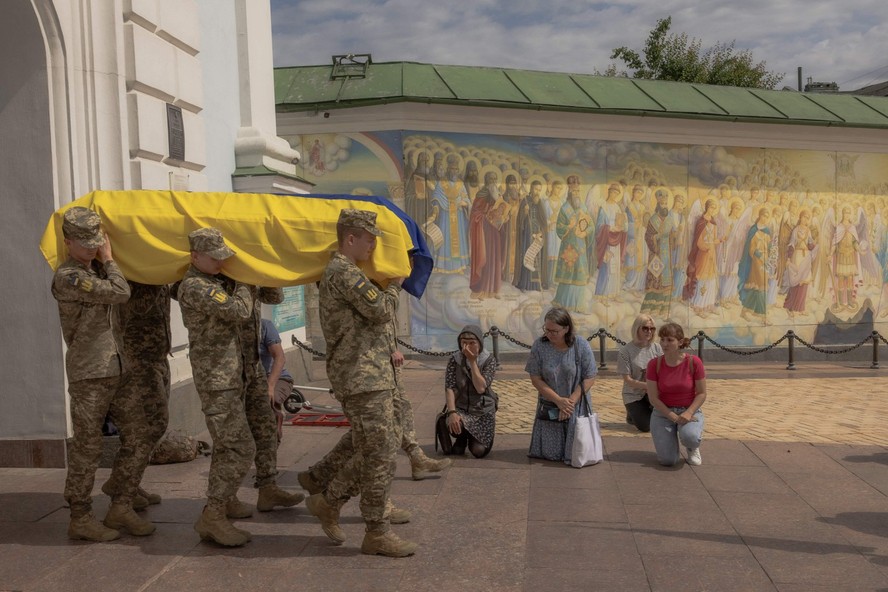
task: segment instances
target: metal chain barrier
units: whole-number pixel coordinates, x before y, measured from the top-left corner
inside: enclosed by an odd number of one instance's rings
[[[524,343],[514,338],[501,330],[499,329],[498,334],[505,338],[508,341],[518,346],[529,350],[532,346]]]
[[[872,335],[866,337],[857,344],[838,350],[827,350],[809,343],[797,335],[795,335],[795,339],[803,345],[814,351],[824,354],[841,354],[849,352],[859,348],[866,343],[872,341]],[[884,338],[882,338],[883,342]]]
[[[291,340],[293,344],[308,352],[317,357],[322,358],[326,358],[326,354],[315,349],[299,340],[295,335],[292,335]]]
[[[835,355],[848,353],[861,347],[868,342],[872,342],[874,350],[873,357],[873,369],[878,367],[877,345],[879,340],[888,346],[888,340],[876,330],[856,344],[838,349],[827,349],[811,344],[790,330],[776,341],[759,349],[749,350],[734,349],[719,343],[701,331],[689,339],[698,341],[698,355],[702,355],[704,341],[721,350],[737,356],[749,356],[756,355],[769,351],[789,339],[790,370],[794,367],[792,349],[795,341],[816,352],[828,355]],[[609,338],[620,346],[625,346],[627,342],[620,339],[603,328],[585,338],[589,342],[598,337],[600,345],[600,369],[606,368],[605,354],[606,350],[605,339]],[[485,332],[482,338],[492,337],[494,354],[498,357],[498,340],[500,336],[518,347],[529,350],[532,346],[517,339],[493,326],[490,331]],[[413,352],[430,357],[448,357],[458,350],[454,350],[437,352],[416,347],[398,338],[397,343]],[[291,338],[293,344],[319,358],[325,358],[326,354],[301,341],[294,334]]]
[[[760,349],[747,351],[730,348],[718,343],[701,331],[690,339],[705,340],[720,349],[736,355],[745,356],[749,356],[763,353],[772,349],[784,341],[789,338],[789,334],[785,334],[775,342]]]

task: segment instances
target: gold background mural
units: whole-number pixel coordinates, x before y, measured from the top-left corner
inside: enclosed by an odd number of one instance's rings
[[[324,134],[293,138],[293,144],[305,154],[304,177],[317,184],[316,193],[371,193],[391,198],[422,226],[435,257],[435,271],[422,301],[410,301],[411,339],[419,347],[452,348],[456,332],[466,323],[494,326],[527,343],[538,334],[543,313],[555,303],[571,310],[584,335],[602,328],[626,340],[634,317],[643,310],[660,322],[669,317],[726,345],[763,345],[778,340],[789,328],[811,343],[855,343],[888,321],[888,246],[885,229],[888,214],[888,155],[439,133],[396,131],[367,134]]]

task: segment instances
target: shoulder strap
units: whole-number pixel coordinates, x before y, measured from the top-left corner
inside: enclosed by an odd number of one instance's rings
[[[688,354],[689,358],[689,367],[690,373],[693,379],[694,374],[693,361],[694,357],[692,354]]]
[[[661,360],[662,360],[664,356],[663,357],[662,355],[657,357],[656,367],[658,378],[659,376],[661,365]]]

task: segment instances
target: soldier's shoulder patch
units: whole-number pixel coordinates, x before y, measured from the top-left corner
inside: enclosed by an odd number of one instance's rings
[[[227,301],[229,297],[225,291],[218,287],[210,287],[207,291],[207,296],[212,300],[219,304],[223,304]]]
[[[353,288],[358,294],[371,303],[375,303],[379,297],[379,291],[376,286],[364,278],[360,278],[354,284]]]
[[[73,287],[86,292],[91,292],[94,288],[94,281],[88,276],[82,277],[78,274],[72,274],[67,277],[67,282]]]

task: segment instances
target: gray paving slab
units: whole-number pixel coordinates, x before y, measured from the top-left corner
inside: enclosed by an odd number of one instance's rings
[[[164,496],[163,503],[143,513],[159,526],[155,535],[100,544],[67,541],[63,470],[0,469],[0,590],[103,590],[151,592],[220,590],[417,591],[461,588],[484,591],[751,591],[888,590],[888,448],[859,442],[770,441],[765,437],[706,438],[703,450],[704,466],[659,467],[648,438],[612,421],[603,463],[583,469],[527,458],[527,433],[498,433],[489,458],[458,457],[442,475],[414,482],[406,457],[400,454],[392,489],[394,503],[413,512],[411,523],[393,527],[400,535],[419,544],[418,554],[405,560],[363,556],[358,549],[365,530],[356,499],[343,508],[342,525],[348,539],[343,546],[332,545],[303,506],[263,513],[236,523],[253,534],[253,541],[241,549],[228,549],[200,541],[191,528],[204,503],[209,458],[181,464],[148,467],[143,486]],[[297,488],[296,474],[323,456],[345,432],[344,428],[287,426],[278,459],[281,486]],[[442,403],[442,362],[424,364],[411,363],[405,373],[421,446],[433,456],[432,423]],[[768,397],[801,396],[796,390],[801,381],[771,370]],[[736,393],[750,391],[742,384],[750,371],[739,367],[719,373]],[[93,495],[96,515],[103,516],[109,501],[99,490],[109,471],[99,470]],[[255,504],[257,494],[249,474],[238,493],[243,501]],[[516,380],[523,378],[520,364],[512,364],[501,374]],[[312,399],[317,404],[336,404],[326,395]],[[826,368],[817,368],[817,377],[837,376]]]

